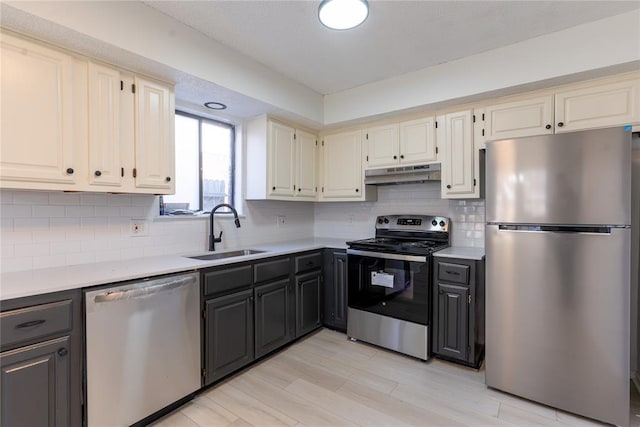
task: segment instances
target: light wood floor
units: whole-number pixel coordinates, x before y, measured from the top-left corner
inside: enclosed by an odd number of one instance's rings
[[[435,359],[425,363],[415,359],[359,342],[350,342],[344,334],[328,330],[321,330],[198,396],[193,400],[157,422],[154,427],[183,426],[193,427],[216,426],[402,426],[521,426],[528,425],[555,426],[595,426],[599,423],[487,388],[484,384],[484,372]],[[632,393],[631,425],[640,426],[640,397],[634,389]]]

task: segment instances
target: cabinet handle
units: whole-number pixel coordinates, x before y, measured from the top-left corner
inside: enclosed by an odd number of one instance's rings
[[[394,160],[398,158],[397,157],[395,154],[393,157]]]
[[[94,172],[94,174],[96,177],[100,177],[102,175],[101,171],[98,170]]]
[[[400,155],[400,159],[404,159],[404,155]]]
[[[68,354],[68,350],[67,349],[63,347],[63,348],[58,349],[57,354],[62,357],[67,355]]]
[[[74,169],[72,168],[68,168],[67,167],[66,172],[68,175],[72,175],[74,173]]]
[[[16,329],[20,329],[27,328],[35,326],[42,324],[46,322],[46,320],[42,319],[38,319],[40,320],[36,320],[25,322],[15,326]]]
[[[355,192],[359,192],[359,188],[358,190],[356,187]]]
[[[443,290],[439,290],[439,294],[442,295],[444,294],[444,291]]]
[[[273,185],[272,190],[275,191],[276,189],[275,185],[274,187]]]
[[[451,185],[447,184],[446,187],[447,189],[451,189]]]
[[[257,293],[258,298],[261,298],[262,297],[262,293],[260,292]]]
[[[547,129],[551,129],[551,125],[549,124],[548,124],[544,127]]]
[[[301,192],[301,188],[298,188],[298,192]]]
[[[558,122],[557,126],[559,127],[563,127],[564,125],[564,123],[562,122]]]
[[[459,272],[446,270],[447,275],[448,274],[455,275],[460,275],[460,273]]]
[[[250,298],[249,296],[249,301],[252,302],[253,302],[254,298],[252,295]]]
[[[170,182],[171,181],[171,177],[166,177],[165,180],[166,178],[166,182]]]

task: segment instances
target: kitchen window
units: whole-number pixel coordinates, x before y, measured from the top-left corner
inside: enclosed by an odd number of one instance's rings
[[[184,213],[190,211],[209,211],[218,204],[223,203],[234,204],[234,187],[235,129],[233,125],[194,115],[176,111],[175,118],[175,138],[176,188],[175,195],[164,196],[165,210],[167,214],[178,211]]]

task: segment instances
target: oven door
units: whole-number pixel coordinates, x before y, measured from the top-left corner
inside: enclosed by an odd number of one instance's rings
[[[353,308],[425,325],[429,325],[430,313],[430,289],[429,282],[431,257],[377,252],[348,249],[347,254],[348,282],[348,306]]]

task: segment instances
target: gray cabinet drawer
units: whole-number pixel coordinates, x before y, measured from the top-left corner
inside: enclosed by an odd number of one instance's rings
[[[470,266],[466,265],[456,264],[444,262],[438,262],[438,279],[449,282],[458,283],[466,285],[468,284]]]
[[[72,327],[72,300],[65,300],[58,302],[34,306],[21,309],[4,312],[0,314],[0,327],[3,347],[63,332],[71,331]]]
[[[298,256],[295,257],[295,273],[298,274],[298,273],[322,267],[322,260],[323,260],[321,252],[316,252],[312,253]]]
[[[289,275],[290,271],[290,258],[284,258],[257,263],[254,266],[254,278],[256,283],[262,282]]]
[[[239,289],[252,286],[252,272],[251,265],[247,264],[239,267],[227,267],[211,271],[207,271],[203,272],[204,291],[205,296],[225,293],[231,290]]]

